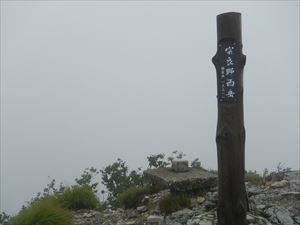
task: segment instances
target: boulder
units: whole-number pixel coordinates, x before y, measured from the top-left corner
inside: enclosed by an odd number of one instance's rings
[[[290,225],[294,225],[294,222],[291,216],[289,210],[281,206],[273,206],[269,208],[264,211],[268,214],[269,218],[270,221],[277,224]]]
[[[282,181],[277,181],[271,184],[271,187],[274,188],[281,188],[287,185],[288,183],[288,181],[286,180],[280,180]]]
[[[163,188],[169,188],[173,192],[195,192],[204,191],[204,192],[208,191],[212,188],[216,187],[217,183],[217,175],[201,168],[191,168],[186,172],[179,173],[174,171],[170,168],[159,168],[155,169],[149,169],[144,172],[144,177],[149,183],[153,185],[157,185]]]

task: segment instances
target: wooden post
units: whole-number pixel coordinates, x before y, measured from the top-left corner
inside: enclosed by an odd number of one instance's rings
[[[241,13],[232,12],[217,15],[217,29],[218,49],[216,54],[212,60],[216,68],[217,75],[218,99],[218,117],[216,138],[218,162],[218,192],[219,196],[217,213],[218,215],[218,225],[245,225],[246,221],[247,203],[244,179],[245,175],[245,135],[243,105],[243,69],[246,61],[246,57],[242,52],[241,17]]]

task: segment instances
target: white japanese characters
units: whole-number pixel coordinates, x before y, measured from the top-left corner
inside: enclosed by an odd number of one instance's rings
[[[232,60],[231,57],[228,57],[226,61],[227,62],[227,66],[233,66],[234,65]]]
[[[226,83],[227,87],[234,87],[235,83],[236,82],[231,79],[227,79],[226,81],[228,81]]]
[[[230,88],[226,95],[228,97],[233,98],[235,94]]]
[[[225,53],[226,51],[227,55],[232,55],[233,53],[233,51],[234,47],[230,46],[226,48],[225,49]]]
[[[230,75],[234,74],[234,68],[226,68],[226,75]]]
[[[236,97],[236,89],[235,84],[236,86],[235,75],[235,56],[234,58],[235,43],[232,43],[222,48],[222,55],[225,57],[223,63],[221,67],[221,73],[220,92],[221,96],[220,97],[220,101],[233,101]]]

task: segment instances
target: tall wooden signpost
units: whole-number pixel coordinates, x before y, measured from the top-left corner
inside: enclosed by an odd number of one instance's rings
[[[217,75],[218,103],[218,118],[216,140],[218,161],[218,189],[219,197],[217,215],[218,213],[218,225],[245,225],[247,208],[246,193],[244,181],[245,165],[245,135],[243,105],[243,69],[246,61],[246,57],[242,52],[241,17],[240,13],[231,12],[217,15],[217,33],[218,45],[217,52],[212,60],[216,68]]]

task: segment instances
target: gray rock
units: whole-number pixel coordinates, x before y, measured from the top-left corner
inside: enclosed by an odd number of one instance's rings
[[[136,208],[139,213],[142,213],[147,211],[149,209],[145,206],[140,206]]]
[[[200,225],[213,225],[213,221],[209,220],[204,220],[206,219],[202,220],[201,220],[199,224]]]
[[[300,214],[299,216],[295,216],[294,219],[296,223],[300,224]]]
[[[173,213],[172,212],[172,216],[177,217],[188,214],[188,215],[192,216],[193,212],[193,211],[187,208],[180,210]]]
[[[124,220],[119,220],[121,221],[118,221],[116,225],[125,225],[126,222],[122,221]]]
[[[206,201],[203,205],[206,211],[209,211],[217,207],[217,204],[214,202],[210,201]]]
[[[285,179],[289,181],[290,190],[288,191],[296,192],[300,192],[300,171],[290,171],[285,174]]]
[[[128,211],[127,209],[127,218],[132,219],[133,218],[137,218],[138,216],[138,215],[137,211],[133,209],[129,209]]]
[[[290,213],[286,208],[279,206],[273,206],[265,210],[265,213],[269,216],[269,220],[274,223],[285,225],[294,225],[294,222],[292,218],[291,217]]]
[[[260,204],[258,205],[256,205],[256,209],[260,210],[264,210],[266,207],[266,205]]]
[[[145,196],[142,200],[142,204],[146,204],[149,203],[150,199],[150,196]]]
[[[196,216],[202,214],[206,212],[206,209],[205,208],[201,206],[200,208],[198,207],[194,207],[193,210],[193,214]]]
[[[172,163],[171,169],[175,172],[185,172],[189,171],[188,161],[186,160],[173,160]]]
[[[277,218],[280,223],[284,225],[294,225],[294,222],[290,215],[289,211],[287,209],[283,208],[279,210],[276,213]]]
[[[213,203],[217,203],[218,201],[218,193],[216,192],[207,192],[206,195],[207,196],[207,200],[213,202]]]
[[[94,216],[94,213],[86,212],[88,213],[83,213],[82,216],[82,218],[90,218]]]
[[[164,218],[163,216],[149,215],[151,216],[148,216],[147,220],[147,224],[150,225],[159,225],[163,224]]]
[[[247,214],[246,219],[248,222],[249,223],[255,223],[256,220],[254,216]]]
[[[166,225],[181,225],[183,224],[172,220],[170,221],[171,220],[167,220]]]
[[[201,220],[203,219],[199,220],[201,219],[192,219],[187,221],[187,225],[213,225],[213,221],[211,220],[205,219]]]
[[[129,221],[122,223],[122,225],[135,225],[137,223],[134,221]]]
[[[274,188],[281,188],[285,186],[289,183],[287,180],[280,180],[282,181],[277,181],[271,184],[271,187]]]
[[[189,209],[185,208],[185,209],[177,211],[171,214],[170,218],[174,218],[175,221],[181,223],[186,223],[188,219],[190,219],[193,215],[193,211]]]
[[[200,219],[191,219],[187,221],[187,225],[198,225],[200,223]]]
[[[198,196],[196,200],[198,204],[202,204],[205,200],[205,198],[201,196]]]

